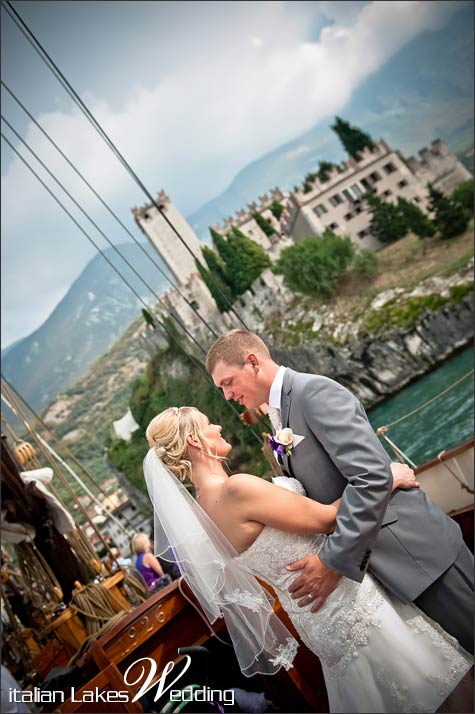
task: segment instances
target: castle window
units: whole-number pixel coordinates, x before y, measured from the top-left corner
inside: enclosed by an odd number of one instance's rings
[[[364,193],[361,188],[358,184],[353,184],[350,188],[350,190],[356,198],[361,198],[364,194]]]
[[[399,181],[397,185],[398,185],[399,188],[403,188],[408,185],[408,184],[407,180],[403,179],[404,180]]]
[[[392,195],[392,191],[388,189],[389,190],[384,191],[382,195],[387,197],[388,196]]]
[[[372,186],[372,184],[366,179],[368,178],[362,178],[360,181],[360,182],[367,191],[371,190]]]
[[[383,169],[388,175],[396,171],[397,170],[395,166],[392,162],[390,162],[383,166]]]
[[[355,199],[353,195],[351,194],[349,190],[345,189],[342,192],[346,199],[352,204],[354,203]]]
[[[146,211],[143,215],[143,216],[145,220],[149,220],[150,218],[150,216]]]
[[[333,222],[327,227],[331,230],[336,230],[338,228],[338,224],[335,222]]]
[[[329,200],[332,206],[336,206],[342,203],[343,203],[343,199],[341,198],[340,194],[337,193],[330,197]]]
[[[370,230],[368,229],[364,229],[362,230],[357,233],[358,238],[363,239],[365,236],[370,235]]]
[[[354,210],[354,214],[360,214],[362,211],[363,210],[361,206],[359,205],[357,206],[356,206]]]
[[[417,196],[416,196],[411,199],[411,201],[414,203],[420,203],[421,199]]]
[[[350,212],[346,214],[345,213],[344,217],[343,217],[345,221],[348,221],[352,219],[353,218],[353,214],[354,213]]]
[[[376,171],[375,171],[370,174],[369,174],[368,178],[370,178],[373,183],[375,183],[381,180],[381,178],[380,174]]]
[[[323,204],[319,204],[313,208],[314,213],[319,217],[325,213],[327,213],[328,212],[326,208]]]

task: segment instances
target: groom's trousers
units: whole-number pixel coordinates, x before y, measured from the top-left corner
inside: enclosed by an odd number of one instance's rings
[[[474,654],[474,556],[464,543],[457,558],[450,568],[446,571],[414,601],[415,605],[444,628],[450,634],[454,636],[467,651]]]

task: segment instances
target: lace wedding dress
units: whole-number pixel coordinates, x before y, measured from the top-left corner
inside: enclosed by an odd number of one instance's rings
[[[386,591],[367,573],[361,584],[343,577],[318,613],[310,613],[311,605],[300,609],[287,591],[296,574],[285,570],[286,565],[319,550],[326,535],[297,536],[266,526],[252,545],[238,557],[257,575],[272,586],[303,641],[320,659],[325,679],[331,712],[361,713],[386,712],[422,713],[435,711],[472,665],[473,659],[459,646],[458,642],[415,606],[403,604]],[[280,477],[275,481],[278,485],[303,494],[305,490],[297,479]],[[295,652],[291,643],[287,649],[281,652],[281,663],[289,667]]]

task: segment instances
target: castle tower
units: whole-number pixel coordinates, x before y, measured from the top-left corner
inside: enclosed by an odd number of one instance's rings
[[[137,223],[161,257],[177,282],[181,285],[185,285],[192,274],[197,272],[194,259],[162,215],[153,204],[138,208],[133,208],[132,212]],[[202,254],[201,250],[202,244],[193,230],[163,190],[158,195],[156,203],[161,207],[164,213],[190,249],[195,257],[201,261]]]

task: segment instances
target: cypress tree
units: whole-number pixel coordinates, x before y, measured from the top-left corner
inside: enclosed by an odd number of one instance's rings
[[[352,126],[346,121],[336,116],[335,119],[335,124],[330,127],[334,130],[348,154],[358,161],[357,153],[366,147],[373,149],[375,145],[370,136],[357,127]]]
[[[407,200],[402,197],[398,197],[398,201],[397,205],[401,212],[405,220],[407,227],[416,235],[421,238],[432,237],[435,233],[435,225],[421,209],[416,205],[407,201]]]
[[[196,266],[202,278],[209,290],[215,302],[217,307],[220,312],[226,312],[233,303],[233,297],[230,289],[228,285],[221,277],[218,273],[206,268],[197,260],[195,260]],[[213,251],[205,246],[203,253],[206,248],[214,255]],[[227,297],[229,303],[225,301]],[[208,259],[207,264],[209,265]]]
[[[396,205],[383,201],[373,193],[369,192],[364,197],[368,204],[372,215],[370,226],[370,230],[373,236],[383,243],[391,243],[396,241],[403,237],[408,231],[408,226],[400,208]]]
[[[271,222],[267,219],[260,213],[256,211],[251,214],[260,228],[264,232],[267,237],[269,237],[275,234],[275,230]]]
[[[458,235],[466,230],[470,217],[469,212],[458,203],[451,198],[446,197],[431,184],[429,183],[430,210],[435,214],[433,221],[442,238],[449,239]]]
[[[222,262],[223,270],[227,278],[227,266],[228,262],[233,260],[232,250],[229,245],[228,242],[222,235],[211,228],[210,231],[213,241],[215,247]]]
[[[229,256],[226,262],[226,273],[228,280],[233,288],[235,295],[240,295],[250,288],[253,283],[259,276],[266,267],[270,267],[271,262],[264,249],[244,234],[238,228],[233,227],[227,236],[227,240]]]
[[[151,326],[155,328],[155,322],[150,312],[144,308],[142,308],[142,314],[146,323]]]
[[[272,213],[277,220],[280,220],[280,218],[285,209],[285,207],[278,201],[274,199],[271,204],[270,209]]]

